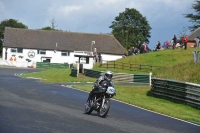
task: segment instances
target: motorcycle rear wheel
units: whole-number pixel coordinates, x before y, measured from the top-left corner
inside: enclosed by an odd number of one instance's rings
[[[101,117],[105,117],[109,111],[110,107],[110,100],[109,99],[105,99],[104,105],[102,108],[102,103],[99,110],[99,116]]]

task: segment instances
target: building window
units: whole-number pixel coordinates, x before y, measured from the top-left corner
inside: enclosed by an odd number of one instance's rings
[[[61,56],[69,56],[69,52],[61,52]]]
[[[23,53],[23,48],[17,48],[17,53]]]
[[[46,51],[44,50],[38,50],[38,54],[46,55]]]
[[[81,57],[80,60],[81,65],[82,64],[86,64],[86,58],[85,57]]]
[[[11,52],[14,53],[23,53],[23,48],[11,48]]]
[[[15,48],[11,48],[11,52],[14,53],[18,52],[17,51],[17,49]]]

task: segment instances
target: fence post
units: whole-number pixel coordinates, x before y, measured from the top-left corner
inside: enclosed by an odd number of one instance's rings
[[[150,72],[149,75],[149,79],[150,87],[152,83],[151,82],[152,72]]]
[[[132,64],[130,64],[130,69],[132,72]]]
[[[79,63],[77,63],[77,78],[79,74]]]
[[[142,69],[140,64],[140,71]]]
[[[108,60],[107,62],[107,70],[108,68]]]

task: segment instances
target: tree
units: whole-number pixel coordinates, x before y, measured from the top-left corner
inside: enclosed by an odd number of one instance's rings
[[[44,27],[40,30],[56,30],[54,29],[49,26],[45,27]]]
[[[6,20],[8,19],[1,21],[0,26],[0,40],[1,38],[0,43],[0,55],[2,55],[2,48],[4,36],[5,27],[19,28],[23,28],[28,29],[28,27],[22,23],[20,22],[17,21],[19,20],[12,19]]]
[[[111,26],[108,28],[112,28],[112,33],[119,42],[127,49],[128,49],[132,46],[139,47],[140,44],[144,43],[148,44],[149,42],[149,38],[151,37],[150,32],[151,28],[146,19],[146,17],[143,17],[136,9],[132,8],[133,9],[126,8],[124,12],[120,13],[119,12],[119,16],[115,17],[115,21],[113,21]]]
[[[55,23],[56,23],[54,19],[54,18],[50,21],[52,26],[53,27],[47,26],[40,29],[41,30],[53,30],[51,31],[55,30],[58,31],[58,29],[55,29]]]
[[[196,0],[195,3],[196,4],[192,4],[192,8],[198,13],[194,14],[192,13],[188,14],[184,14],[186,18],[189,18],[190,19],[190,23],[191,21],[194,25],[193,26],[189,26],[189,28],[191,32],[198,28],[199,26],[200,28],[200,1]]]
[[[183,27],[181,31],[179,31],[178,38],[185,37],[187,34],[187,28]]]

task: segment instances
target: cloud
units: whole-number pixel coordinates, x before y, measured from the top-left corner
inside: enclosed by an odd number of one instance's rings
[[[62,15],[67,16],[74,13],[74,12],[79,11],[81,10],[82,6],[78,5],[74,5],[70,6],[61,6],[57,8],[52,9],[51,12],[57,16],[64,16]]]
[[[5,12],[5,4],[4,6],[3,2],[0,1],[0,12]]]
[[[41,1],[37,0],[33,1],[21,0],[22,2],[7,0],[0,0],[0,11],[1,21],[7,19],[14,18],[27,25],[31,29],[38,29],[47,26],[51,26],[51,21],[54,17],[56,23],[55,24],[57,29],[65,30],[69,30],[72,32],[100,33],[109,33],[112,31],[109,27],[114,20],[116,16],[118,16],[120,12],[124,12],[126,8],[134,8],[139,11],[142,15],[146,17],[149,23],[152,28],[152,36],[150,42],[156,43],[158,39],[161,40],[166,40],[166,38],[171,38],[171,34],[173,35],[183,28],[189,26],[189,19],[184,18],[184,14],[193,13],[192,4],[196,1],[186,0],[66,0],[61,0],[57,1],[53,0],[43,0]]]

